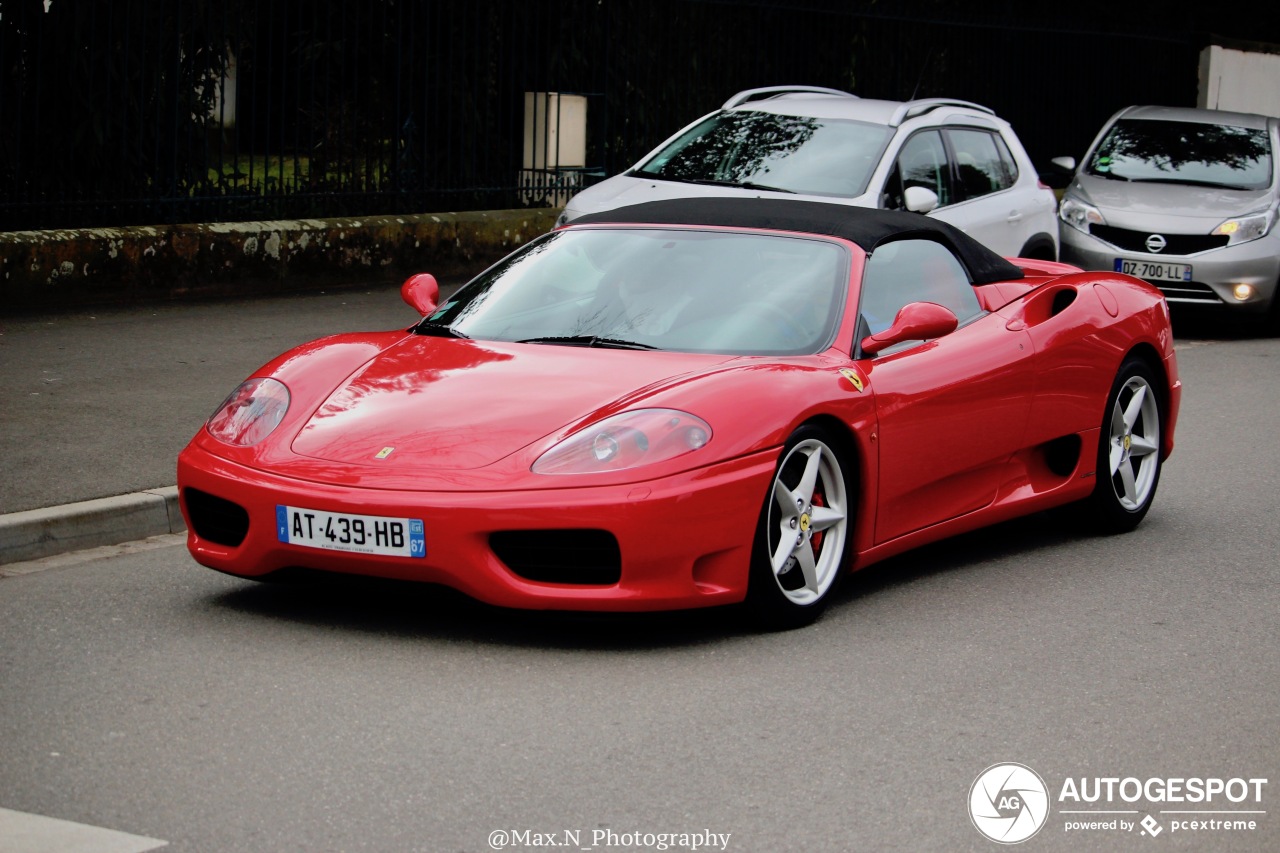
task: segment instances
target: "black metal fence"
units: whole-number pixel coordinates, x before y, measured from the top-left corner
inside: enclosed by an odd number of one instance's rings
[[[1036,7],[1014,0],[979,4],[949,0],[882,2],[715,2],[711,0],[559,0],[457,3],[428,0],[175,0],[0,0],[0,230],[366,215],[556,205],[573,189],[628,166],[664,138],[742,89],[778,83],[824,85],[889,99],[946,95],[984,103],[1012,121],[1036,161],[1080,152],[1109,113],[1129,103],[1195,104],[1199,50],[1207,41],[1191,11],[1153,19],[1133,4]]]

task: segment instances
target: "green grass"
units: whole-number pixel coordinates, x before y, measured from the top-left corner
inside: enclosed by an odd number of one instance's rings
[[[387,164],[381,160],[370,162],[362,160],[329,165],[320,173],[313,173],[312,159],[305,156],[247,155],[225,158],[220,166],[208,168],[208,179],[211,184],[229,191],[268,192],[290,192],[303,191],[318,186],[328,188],[357,186],[371,188],[379,186],[388,179]]]

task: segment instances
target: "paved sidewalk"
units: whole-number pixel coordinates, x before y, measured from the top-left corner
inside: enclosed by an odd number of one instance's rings
[[[0,318],[0,565],[77,549],[118,543],[183,530],[176,504],[176,456],[226,394],[262,363],[293,346],[331,333],[408,327],[418,315],[401,300],[396,282],[312,295],[72,312],[65,314]],[[446,292],[461,280],[441,281]]]

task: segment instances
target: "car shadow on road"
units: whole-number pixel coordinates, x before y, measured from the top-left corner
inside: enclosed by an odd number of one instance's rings
[[[1095,540],[1099,537],[1078,505],[1047,510],[966,533],[923,546],[864,568],[847,577],[831,605],[836,610],[855,605],[857,600],[891,589],[927,580],[938,575],[966,571],[980,571],[988,564],[1008,558],[1031,560],[1037,552]]]
[[[688,646],[718,641],[740,631],[732,608],[714,608],[666,613],[584,613],[557,611],[524,611],[487,605],[441,585],[406,581],[312,573],[285,584],[245,582],[243,586],[214,597],[212,604],[241,614],[338,630],[416,640],[441,640],[552,649],[644,650]]]
[[[1175,343],[1182,341],[1223,341],[1246,340],[1271,337],[1277,330],[1269,329],[1263,318],[1244,318],[1223,312],[1213,311],[1181,310],[1177,305],[1171,307],[1171,317]]]
[[[285,583],[249,583],[216,595],[210,603],[245,616],[284,621],[321,628],[413,640],[435,640],[565,650],[643,651],[721,643],[758,634],[737,607],[722,607],[664,613],[586,613],[514,610],[485,605],[448,588],[431,584],[310,572]],[[1093,538],[1072,508],[1064,508],[1010,521],[923,547],[874,565],[848,576],[832,601],[826,619],[838,619],[858,606],[858,601],[895,587],[919,582],[938,574],[966,570],[981,571],[985,564],[1012,556],[1027,557],[1041,549]]]

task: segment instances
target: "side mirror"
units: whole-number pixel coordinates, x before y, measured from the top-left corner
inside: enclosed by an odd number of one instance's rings
[[[907,210],[918,213],[926,214],[938,206],[939,198],[937,194],[931,190],[918,186],[914,186],[904,189],[904,204]]]
[[[891,346],[905,341],[934,339],[944,336],[957,329],[958,319],[955,314],[943,306],[929,302],[912,302],[900,309],[891,325],[883,331],[865,338],[861,343],[862,352],[867,355],[874,355]]]
[[[434,276],[428,273],[420,273],[409,277],[402,286],[401,291],[402,299],[424,317],[435,312],[439,295],[439,286]]]
[[[1040,182],[1049,188],[1056,190],[1065,189],[1073,179],[1077,163],[1074,157],[1068,156],[1060,156],[1051,159],[1045,169],[1037,174]]]

